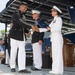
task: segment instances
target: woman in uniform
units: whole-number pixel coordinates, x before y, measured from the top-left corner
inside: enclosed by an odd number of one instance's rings
[[[52,21],[47,29],[42,29],[42,28],[38,30],[41,32],[49,30],[51,31],[51,35],[52,49],[52,62],[53,60],[52,65],[52,71],[49,71],[49,73],[56,74],[63,74],[63,40],[61,32],[62,26],[62,20],[60,16],[58,15],[62,13],[62,12],[58,7],[54,6],[53,7],[51,11],[53,11],[51,13],[53,18],[54,17],[53,21]]]

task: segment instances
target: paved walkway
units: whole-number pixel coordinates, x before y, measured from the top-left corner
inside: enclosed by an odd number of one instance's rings
[[[26,68],[32,72],[30,74],[26,74],[24,73],[22,74],[17,72],[13,73],[11,72],[9,67],[6,66],[8,65],[4,65],[0,64],[0,75],[53,75],[48,73],[50,69],[42,69],[42,71],[31,71],[30,67],[28,67]],[[63,75],[75,75],[75,67],[69,67],[65,68],[65,70]]]

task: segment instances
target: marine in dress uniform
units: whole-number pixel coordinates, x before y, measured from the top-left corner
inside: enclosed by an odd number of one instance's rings
[[[40,31],[41,32],[49,30],[51,30],[51,36],[50,34],[52,45],[52,61],[53,59],[52,66],[52,71],[49,71],[49,73],[56,74],[63,74],[63,38],[61,33],[62,25],[63,21],[62,23],[62,18],[58,15],[62,13],[62,12],[58,7],[54,6],[53,5],[52,12],[53,13],[51,13],[54,18],[52,22],[50,23],[48,28],[46,29],[48,30],[44,29],[39,29]]]
[[[25,45],[25,38],[24,40],[25,36],[24,38],[24,33],[28,33],[28,30],[26,29],[27,27],[26,23],[26,19],[24,15],[25,11],[26,13],[27,7],[28,7],[26,2],[21,2],[19,9],[20,10],[18,10],[13,14],[12,19],[13,26],[11,30],[10,31],[10,38],[11,44],[10,42],[11,46],[11,50],[10,59],[10,64],[11,72],[15,72],[16,70],[15,71],[16,65],[15,66],[16,62],[17,50],[17,48],[19,48],[18,55],[18,72],[21,73],[29,73],[31,72],[27,70],[26,67],[26,58]]]
[[[32,41],[33,53],[33,62],[34,66],[30,69],[34,70],[40,70],[42,66],[42,44],[44,33],[43,32],[41,33],[37,31],[33,31],[32,37]],[[36,27],[40,28],[40,24],[39,26],[38,22],[40,14],[40,11],[36,10],[32,10],[32,14],[33,18],[35,21],[35,26],[38,26]],[[36,29],[37,28],[35,28],[35,29]]]

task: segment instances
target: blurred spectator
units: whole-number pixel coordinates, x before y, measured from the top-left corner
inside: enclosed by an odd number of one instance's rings
[[[5,64],[7,64],[8,66],[9,62],[9,56],[8,45],[8,37],[9,33],[7,32],[6,31],[5,43],[5,49],[6,53]]]
[[[8,38],[8,51],[10,57],[10,48],[11,50],[10,41],[10,32],[13,25],[11,21],[10,26],[10,28]]]
[[[10,31],[13,25],[12,24],[11,22],[10,24],[10,28],[9,32],[6,33],[5,46],[6,44],[6,59],[5,63],[8,64],[9,67],[9,63],[10,53],[11,46],[10,45]]]
[[[4,41],[0,39],[0,55],[3,55],[4,53],[4,46],[3,48]]]
[[[0,63],[2,63],[2,61],[5,57],[5,50],[4,45],[4,41],[1,37],[0,42]]]
[[[12,23],[10,23],[10,28],[9,32],[7,32],[6,31],[4,40],[2,39],[0,39],[0,54],[3,55],[4,54],[5,55],[5,59],[3,61],[4,64],[8,64],[9,66],[9,62],[10,50],[10,38],[9,34],[12,27]]]

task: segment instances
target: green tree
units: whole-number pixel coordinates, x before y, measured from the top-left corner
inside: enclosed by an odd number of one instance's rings
[[[1,30],[0,33],[1,34],[0,38],[6,37],[5,36],[5,30]]]

